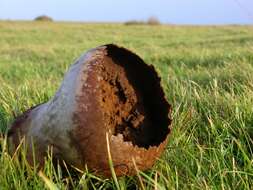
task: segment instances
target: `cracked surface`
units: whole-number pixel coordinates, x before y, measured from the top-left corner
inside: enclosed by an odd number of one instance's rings
[[[71,67],[65,76],[61,86],[54,97],[50,101],[29,110],[15,120],[8,135],[9,140],[13,145],[13,150],[18,147],[21,137],[26,136],[28,148],[29,148],[27,157],[29,162],[33,165],[35,159],[42,166],[49,146],[54,148],[54,158],[61,160],[65,160],[67,164],[72,165],[80,169],[85,169],[84,166],[88,166],[90,170],[102,175],[110,177],[111,171],[108,162],[108,153],[106,137],[106,133],[109,132],[110,148],[114,165],[115,171],[118,176],[136,174],[136,167],[140,170],[145,170],[151,167],[155,161],[161,154],[165,147],[167,142],[171,124],[170,113],[171,106],[167,101],[160,83],[160,79],[153,66],[147,65],[140,57],[128,50],[112,44],[108,44],[90,50],[79,58]],[[36,158],[33,159],[32,142],[34,142],[36,149]],[[132,164],[134,158],[136,165]],[[32,141],[33,138],[37,140]]]

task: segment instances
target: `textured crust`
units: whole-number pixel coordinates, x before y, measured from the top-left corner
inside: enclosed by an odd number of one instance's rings
[[[83,158],[90,169],[104,176],[111,176],[111,172],[108,165],[108,159],[106,143],[106,133],[108,132],[110,136],[110,144],[112,157],[115,171],[118,176],[125,175],[134,175],[136,172],[133,162],[134,159],[139,170],[144,170],[150,168],[161,154],[167,142],[167,135],[171,132],[169,128],[163,141],[157,146],[152,146],[147,149],[142,147],[135,146],[130,142],[125,142],[122,135],[118,134],[117,136],[113,135],[108,126],[104,126],[103,111],[98,101],[99,97],[99,79],[100,73],[98,73],[99,69],[103,63],[104,58],[108,53],[108,51],[120,50],[120,51],[126,58],[132,56],[138,64],[142,64],[142,67],[149,69],[155,77],[158,91],[160,91],[162,105],[167,111],[167,128],[171,124],[170,113],[171,108],[166,99],[160,83],[160,79],[155,71],[154,67],[146,65],[138,56],[127,50],[114,45],[107,45],[102,48],[94,49],[94,55],[85,61],[85,64],[89,65],[90,69],[84,71],[88,76],[87,80],[83,83],[81,83],[81,90],[78,94],[77,98],[77,102],[81,102],[77,108],[73,119],[76,126],[75,133],[77,145],[82,153]]]
[[[71,67],[66,75],[60,88],[54,97],[48,102],[31,109],[16,119],[11,128],[9,134],[9,140],[16,148],[19,144],[21,137],[25,136],[29,145],[28,158],[32,164],[32,141],[35,146],[36,159],[40,164],[44,159],[48,146],[52,147],[55,158],[64,160],[69,164],[81,169],[87,165],[89,169],[105,177],[110,177],[111,173],[108,163],[108,158],[106,136],[107,132],[109,135],[109,143],[115,171],[118,176],[127,175],[134,175],[136,171],[133,161],[134,160],[139,170],[145,170],[151,167],[163,151],[167,143],[171,122],[170,115],[171,107],[167,101],[160,83],[160,78],[155,70],[153,66],[146,65],[143,60],[135,54],[128,50],[115,45],[109,44],[92,49],[78,59]],[[125,131],[115,132],[114,126],[112,127],[105,115],[106,106],[101,106],[101,81],[105,75],[103,70],[108,60],[115,64],[115,73],[119,67],[123,69],[121,75],[131,82],[123,88],[133,88],[136,93],[141,88],[139,96],[144,98],[143,105],[149,106],[149,111],[155,109],[150,116],[152,119],[151,131],[139,128],[145,115],[131,122],[135,129],[130,130],[138,132],[128,138]],[[116,125],[126,118],[118,118]],[[144,138],[143,142],[130,138]],[[113,118],[115,112],[108,112]],[[112,68],[111,75],[115,75]],[[146,87],[142,86],[147,81]],[[126,64],[132,64],[131,68]],[[146,134],[148,134],[147,140],[145,138]],[[107,104],[110,105],[110,98]]]

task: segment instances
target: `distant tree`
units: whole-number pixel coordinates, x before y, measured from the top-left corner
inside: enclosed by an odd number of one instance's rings
[[[54,20],[50,17],[45,15],[42,15],[37,17],[33,20],[38,21],[44,21],[51,22]]]
[[[160,25],[161,23],[158,18],[157,18],[153,16],[154,17],[149,17],[147,21],[135,20],[130,20],[125,22],[124,24],[127,25]]]
[[[157,18],[153,16],[151,17],[147,20],[147,24],[152,25],[160,25],[161,24],[158,18]]]

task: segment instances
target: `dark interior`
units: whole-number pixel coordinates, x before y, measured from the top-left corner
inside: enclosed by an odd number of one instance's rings
[[[103,118],[107,127],[112,131],[114,135],[122,134],[124,141],[131,141],[135,145],[139,147],[143,147],[147,149],[151,146],[157,146],[165,140],[167,135],[170,131],[169,126],[171,122],[169,116],[170,110],[170,106],[166,100],[160,84],[160,79],[152,66],[146,65],[138,56],[123,48],[120,48],[114,45],[107,45],[107,55],[103,60],[101,71],[102,81],[100,82],[101,98],[101,103],[103,110]]]

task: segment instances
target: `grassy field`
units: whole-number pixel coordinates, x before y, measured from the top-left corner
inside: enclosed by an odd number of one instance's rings
[[[40,22],[0,22],[0,127],[2,135],[0,135],[0,189],[43,189],[49,187],[53,189],[112,189],[117,189],[117,184],[123,189],[143,188],[150,189],[253,189],[253,27],[245,26],[211,26],[207,27],[187,26],[127,26],[119,24],[46,23]],[[137,177],[125,177],[114,180],[99,178],[86,171],[82,175],[78,175],[74,172],[67,175],[63,175],[61,168],[52,166],[50,154],[45,168],[39,173],[38,169],[32,169],[24,158],[26,153],[21,149],[16,153],[20,156],[13,157],[7,154],[6,150],[8,146],[5,142],[4,133],[15,116],[20,114],[31,106],[47,101],[53,96],[70,64],[86,50],[107,43],[115,43],[129,48],[138,54],[147,62],[154,65],[161,76],[168,100],[173,106],[173,128],[167,148],[162,157],[156,164],[152,170],[142,173]],[[20,157],[21,161],[16,158]]]

